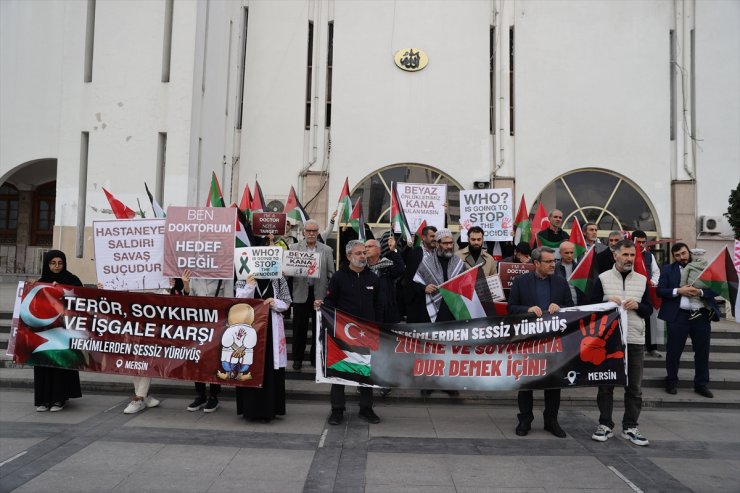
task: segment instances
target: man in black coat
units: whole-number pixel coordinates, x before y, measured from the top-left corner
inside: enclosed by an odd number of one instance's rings
[[[600,252],[596,253],[595,258],[597,263],[598,275],[611,269],[615,263],[614,256],[614,246],[623,239],[623,234],[619,231],[611,231],[608,237],[608,248]]]
[[[556,259],[554,249],[547,247],[542,247],[532,251],[532,257],[535,267],[535,271],[515,277],[508,300],[508,310],[510,314],[532,313],[537,317],[541,317],[543,313],[556,313],[562,307],[569,307],[574,305],[568,283],[564,278],[554,275]],[[544,390],[545,406],[544,413],[545,429],[560,438],[565,438],[566,434],[558,424],[557,418],[560,402],[560,388]],[[516,428],[516,434],[523,437],[529,433],[533,419],[533,390],[519,390],[518,397],[519,412],[518,417],[519,422]]]
[[[378,322],[382,321],[384,302],[378,276],[373,273],[367,266],[364,242],[357,240],[350,240],[345,248],[348,264],[343,265],[331,278],[323,303],[340,310],[350,315],[370,321]],[[344,385],[332,384],[330,397],[332,410],[328,422],[332,425],[339,425],[343,420],[343,414],[345,410],[345,390]],[[380,419],[373,410],[373,393],[371,387],[360,387],[360,407],[359,416],[370,423],[379,423]],[[314,306],[318,311],[322,304],[322,300],[316,300]]]

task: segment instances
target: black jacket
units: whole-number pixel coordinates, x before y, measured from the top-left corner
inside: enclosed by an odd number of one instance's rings
[[[384,301],[379,279],[368,267],[359,273],[351,270],[348,266],[344,265],[331,277],[324,302],[328,306],[336,308],[349,314],[366,320],[378,322],[382,321]]]

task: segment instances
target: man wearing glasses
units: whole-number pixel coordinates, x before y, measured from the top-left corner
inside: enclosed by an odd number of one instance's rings
[[[517,276],[514,280],[508,300],[508,310],[510,314],[532,313],[536,319],[546,313],[553,314],[559,311],[561,307],[569,307],[574,305],[568,283],[563,277],[554,275],[556,259],[554,249],[544,246],[532,251],[531,256],[535,266],[535,271]],[[560,388],[545,390],[544,428],[558,438],[565,438],[566,434],[559,425],[557,419],[560,402]],[[519,411],[516,432],[517,436],[526,436],[531,428],[531,424],[534,418],[533,411],[533,390],[520,390],[518,394]]]
[[[329,280],[334,273],[333,250],[328,246],[317,241],[319,226],[315,220],[308,220],[304,225],[304,239],[297,243],[290,246],[291,250],[310,252],[319,252],[321,257],[320,264],[320,274],[318,278],[300,277],[293,277],[293,337],[292,350],[293,370],[301,370],[303,362],[309,329],[311,329],[310,361],[315,366],[315,318],[314,301],[323,299],[327,290]]]

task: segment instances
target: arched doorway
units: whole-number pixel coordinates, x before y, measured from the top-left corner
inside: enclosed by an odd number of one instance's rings
[[[390,228],[390,197],[391,183],[396,182],[434,184],[447,184],[447,222],[450,228],[456,232],[459,228],[460,203],[459,192],[463,188],[460,183],[436,168],[418,163],[400,163],[387,166],[364,177],[352,191],[351,195],[353,204],[362,196],[362,206],[368,225],[377,236]]]
[[[544,188],[533,205],[531,211],[536,211],[540,201],[547,211],[557,208],[563,212],[564,217],[563,228],[569,232],[573,217],[577,217],[580,223],[592,222],[597,225],[599,238],[606,238],[610,231],[617,230],[631,231],[638,229],[645,231],[649,239],[657,239],[661,237],[658,217],[650,200],[634,182],[616,172],[595,168],[584,168],[569,172],[558,177]],[[656,252],[656,256],[662,256],[662,252]]]

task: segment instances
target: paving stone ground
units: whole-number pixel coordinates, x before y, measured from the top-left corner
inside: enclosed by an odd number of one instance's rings
[[[563,408],[559,419],[569,437],[559,440],[543,430],[540,415],[527,438],[514,435],[516,409],[512,406],[430,403],[426,404],[380,403],[375,408],[383,421],[375,426],[358,419],[356,402],[351,403],[342,426],[327,426],[328,402],[288,401],[288,415],[269,424],[248,423],[235,414],[235,403],[226,397],[217,413],[186,412],[186,396],[161,396],[161,406],[135,415],[121,414],[129,399],[124,395],[90,394],[72,401],[62,413],[36,413],[30,388],[0,390],[0,492],[128,492],[170,491],[187,492],[427,492],[610,492],[659,491],[740,492],[740,414],[737,410],[695,409],[645,409],[639,427],[650,440],[650,447],[637,447],[616,436],[604,444],[590,440],[597,418],[596,404],[587,409]],[[614,419],[619,420],[622,410],[616,410]]]

